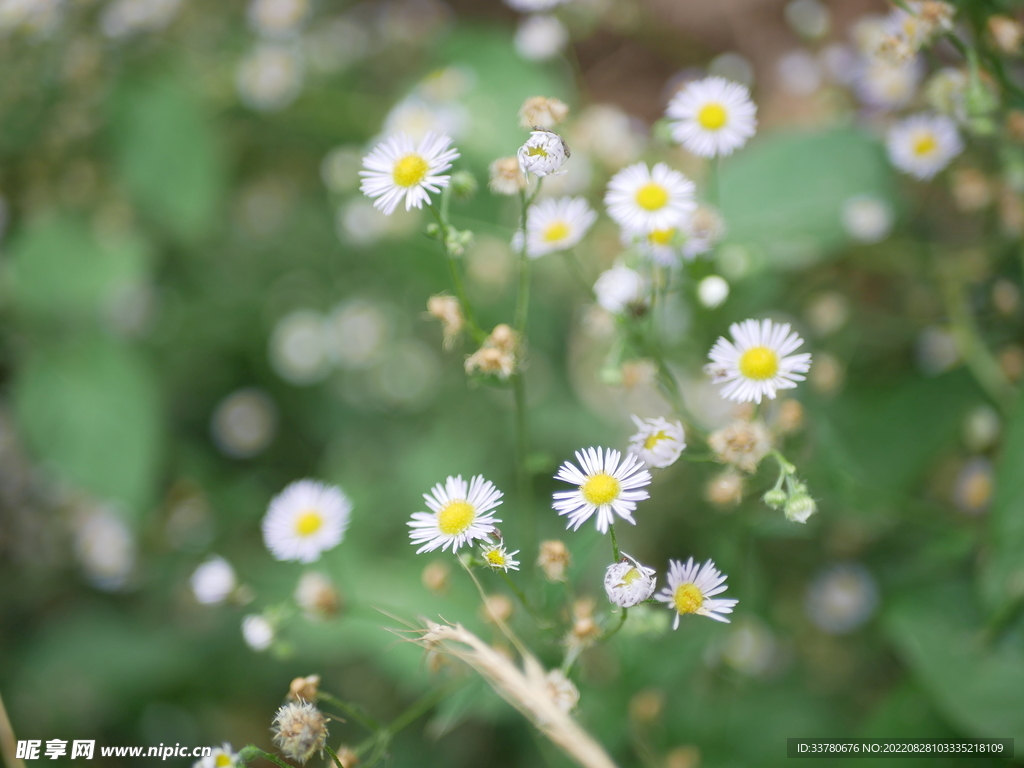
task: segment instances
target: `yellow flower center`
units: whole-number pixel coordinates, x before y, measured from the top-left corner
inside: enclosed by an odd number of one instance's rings
[[[693,583],[689,583],[678,586],[673,597],[675,609],[681,614],[687,614],[694,613],[700,609],[704,601],[704,596],[700,589]]]
[[[725,125],[728,115],[724,105],[713,102],[704,105],[699,111],[697,115],[697,120],[701,127],[710,131],[716,131],[720,129]]]
[[[324,521],[322,516],[318,511],[310,509],[303,512],[295,519],[295,532],[302,537],[307,537],[316,533],[322,526]]]
[[[667,203],[669,199],[668,191],[662,186],[653,182],[649,182],[642,187],[636,192],[635,199],[638,205],[642,208],[649,211],[655,211],[664,207]]]
[[[647,450],[652,450],[661,440],[668,439],[668,435],[663,431],[658,431],[658,432],[647,437],[644,443],[644,448]]]
[[[216,756],[215,763],[216,768],[224,768],[232,765],[231,759],[226,753],[222,753]]]
[[[779,366],[779,359],[774,350],[764,346],[751,347],[741,355],[738,365],[740,373],[748,379],[761,380],[771,379],[778,372]]]
[[[541,146],[529,146],[526,153],[530,157],[543,157],[545,158],[549,156],[549,153]]]
[[[448,535],[455,535],[463,533],[472,523],[476,515],[476,511],[473,505],[464,500],[452,500],[438,512],[438,527],[441,532]]]
[[[640,578],[641,574],[639,570],[635,567],[633,567],[623,575],[622,580],[623,585],[630,585],[639,578]]]
[[[506,558],[499,549],[493,549],[486,552],[484,556],[488,563],[495,566],[505,566],[506,562]]]
[[[916,138],[913,145],[913,151],[915,155],[923,157],[934,153],[938,147],[938,143],[934,135],[930,133],[923,133]]]
[[[605,473],[598,473],[588,478],[584,485],[579,487],[586,501],[596,506],[602,506],[610,503],[618,497],[621,486],[617,479]]]
[[[570,227],[563,221],[556,221],[548,226],[544,231],[542,236],[545,241],[550,243],[559,241],[564,239],[570,234]]]
[[[676,228],[668,228],[670,229],[656,230],[651,231],[648,235],[649,242],[656,245],[670,245],[675,237],[676,233]]]
[[[423,157],[417,154],[409,154],[397,161],[394,166],[392,174],[395,184],[402,187],[411,187],[423,181],[429,169],[429,164]]]

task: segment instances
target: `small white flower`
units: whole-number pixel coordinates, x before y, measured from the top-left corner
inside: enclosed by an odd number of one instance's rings
[[[746,143],[757,132],[756,107],[752,101],[748,87],[721,77],[712,76],[701,80],[690,82],[673,97],[665,113],[670,120],[674,139],[692,153],[706,157],[731,154]]]
[[[286,37],[296,34],[306,17],[309,10],[309,0],[252,0],[248,6],[247,15],[250,26],[259,34],[268,37]]]
[[[535,14],[522,19],[514,36],[514,47],[521,57],[529,61],[543,61],[553,57],[563,50],[569,40],[569,32],[556,16],[548,14]]]
[[[661,417],[641,419],[633,414],[632,419],[639,431],[630,438],[630,452],[637,456],[648,465],[657,468],[665,468],[676,462],[686,446],[683,427],[680,421],[670,422]]]
[[[767,319],[760,322],[750,319],[730,326],[731,341],[721,336],[708,354],[712,363],[705,368],[715,383],[725,384],[721,393],[724,398],[738,402],[751,401],[760,403],[762,398],[775,399],[777,390],[796,388],[796,382],[806,379],[802,374],[809,370],[812,356],[808,353],[790,354],[804,343],[801,337],[791,330],[789,323],[779,324]]]
[[[725,582],[727,577],[715,568],[711,560],[706,561],[702,566],[698,566],[691,556],[685,565],[680,561],[669,560],[668,584],[654,598],[664,603],[677,612],[672,629],[678,629],[680,617],[685,614],[697,614],[725,623],[731,621],[724,615],[731,613],[738,600],[713,598],[727,589]]]
[[[262,523],[265,544],[277,560],[309,563],[319,559],[322,553],[334,547],[341,542],[349,522],[352,504],[340,488],[309,479],[293,482],[272,499]]]
[[[577,707],[580,697],[579,690],[571,680],[566,676],[562,670],[557,668],[549,671],[545,677],[547,691],[552,700],[560,710],[568,714]]]
[[[568,146],[559,134],[546,130],[533,130],[527,142],[518,150],[518,158],[520,167],[524,174],[533,172],[538,177],[565,172],[559,170],[569,157],[570,153]]]
[[[429,192],[436,193],[449,184],[449,175],[441,175],[460,154],[450,147],[451,137],[428,132],[417,145],[411,137],[405,134],[392,136],[376,146],[363,160],[361,191],[367,196],[374,199],[374,206],[387,215],[393,213],[404,196],[406,210],[417,208],[430,201]]]
[[[885,201],[873,195],[857,195],[844,200],[841,209],[841,220],[844,228],[848,235],[857,241],[869,244],[879,242],[888,236],[892,228],[894,215],[891,206]]]
[[[240,100],[249,107],[258,111],[269,112],[280,110],[292,103],[302,90],[304,66],[301,50],[288,45],[263,43],[259,45],[239,63],[236,74],[236,84]]]
[[[245,617],[242,622],[242,632],[245,642],[254,650],[260,652],[267,650],[271,645],[274,639],[274,629],[268,620],[261,615],[252,614]]]
[[[215,747],[211,749],[211,754],[204,757],[193,764],[193,768],[234,768],[242,763],[239,762],[239,755],[233,752],[230,744],[226,742],[220,747]]]
[[[579,468],[567,460],[560,468],[554,478],[577,486],[576,490],[555,492],[553,496],[553,508],[561,515],[568,515],[568,527],[577,530],[597,512],[596,526],[599,532],[606,534],[616,515],[635,525],[632,514],[638,501],[649,498],[648,492],[640,489],[650,484],[652,475],[635,455],[627,455],[620,463],[621,453],[614,449],[590,448],[575,453]]]
[[[233,568],[223,557],[213,556],[196,568],[191,577],[190,582],[195,598],[199,603],[209,605],[219,604],[228,598],[234,590],[237,584],[236,576]]]
[[[498,491],[491,482],[478,475],[471,478],[468,484],[459,476],[447,478],[444,486],[437,484],[423,498],[431,512],[417,512],[412,515],[410,536],[412,545],[421,545],[416,554],[450,547],[454,553],[462,546],[476,540],[483,540],[495,530],[495,524],[502,520],[494,518],[492,510],[501,504],[502,492]]]
[[[526,237],[527,255],[533,259],[550,253],[567,250],[578,244],[597,219],[597,215],[583,197],[545,198],[530,208],[527,215],[527,233]],[[513,248],[518,250],[522,244],[522,233],[517,233],[513,240]]]
[[[928,180],[945,168],[963,149],[963,144],[955,123],[950,117],[939,115],[917,114],[900,121],[889,130],[887,140],[888,156],[895,167],[921,180]]]
[[[623,265],[618,265],[602,273],[598,278],[593,287],[599,305],[613,314],[621,314],[631,309],[640,309],[646,304],[647,284],[643,277],[636,271]]]
[[[894,64],[881,60],[868,60],[855,76],[855,87],[858,97],[868,106],[885,109],[898,109],[908,104],[914,97],[922,76],[923,66],[918,57],[899,64]]]
[[[697,207],[694,201],[695,185],[683,175],[663,163],[658,163],[652,168],[641,162],[622,169],[610,180],[604,200],[609,215],[627,232],[646,233],[657,230],[669,230],[683,225],[689,216]]]
[[[525,13],[531,13],[549,10],[568,1],[566,0],[505,0],[506,5],[514,10]]]
[[[656,588],[656,571],[639,563],[636,559],[623,552],[621,561],[613,564],[607,568],[604,581],[605,588],[609,601],[618,606],[628,608],[635,606],[650,598]]]
[[[505,572],[509,570],[519,570],[520,563],[513,558],[520,550],[507,552],[505,546],[500,544],[482,546],[481,556],[487,566],[495,570],[501,570]]]
[[[428,100],[416,94],[412,94],[396,104],[389,112],[384,123],[383,134],[389,136],[403,133],[409,135],[415,142],[419,142],[429,133],[459,138],[465,133],[470,121],[469,115],[461,105],[450,103],[439,103]]]

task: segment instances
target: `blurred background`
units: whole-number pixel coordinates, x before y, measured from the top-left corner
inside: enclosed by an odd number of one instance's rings
[[[717,465],[680,463],[659,475],[638,527],[619,533],[622,548],[662,571],[669,557],[714,557],[740,602],[732,625],[693,620],[667,632],[667,610],[639,610],[614,642],[585,653],[577,670],[581,721],[625,767],[680,768],[783,765],[786,737],[1014,737],[1024,750],[1024,464],[1024,429],[1011,388],[1024,372],[1020,299],[1023,162],[1019,144],[981,139],[932,185],[913,184],[890,170],[879,136],[896,113],[928,104],[927,74],[963,61],[944,44],[905,68],[875,73],[857,53],[857,23],[889,7],[864,0],[577,0],[531,17],[492,0],[388,0],[356,4],[329,0],[0,0],[0,688],[19,739],[96,739],[99,745],[270,743],[269,723],[294,677],[320,673],[323,687],[387,721],[437,682],[421,651],[381,628],[440,614],[492,638],[473,589],[450,557],[413,554],[405,528],[424,491],[449,474],[483,474],[508,493],[515,489],[511,400],[508,391],[466,384],[464,345],[446,353],[425,301],[448,286],[438,245],[422,236],[424,211],[381,216],[357,190],[361,157],[380,135],[440,128],[451,135],[482,189],[452,217],[477,235],[463,262],[485,329],[512,317],[516,201],[486,191],[487,164],[514,152],[527,136],[515,117],[525,97],[555,96],[569,104],[570,173],[553,179],[546,193],[583,194],[598,208],[607,178],[634,160],[661,158],[701,182],[705,165],[666,141],[656,123],[678,85],[708,70],[752,86],[760,134],[722,168],[719,192],[729,235],[713,257],[688,264],[685,288],[664,323],[665,347],[704,428],[722,426],[734,415],[700,373],[708,349],[731,322],[767,313],[795,324],[815,356],[809,382],[770,414],[820,507],[806,527],[789,524],[758,500],[775,476],[742,477]],[[581,291],[563,260],[536,261],[528,379],[542,536],[571,544],[570,594],[602,602],[607,542],[591,529],[568,535],[546,504],[556,466],[583,445],[625,445],[631,413],[667,416],[667,407],[636,365],[607,373],[615,326]],[[394,740],[389,766],[566,766],[568,761],[481,683],[469,683]],[[317,564],[306,611],[284,609],[305,571],[269,558],[258,527],[269,499],[290,481],[308,476],[339,484],[355,503],[347,539]],[[966,322],[985,340],[1005,387],[976,383],[956,337]],[[615,226],[603,218],[578,252],[591,277],[610,266],[622,248]],[[232,564],[228,586],[200,602],[191,577],[214,554]],[[1014,3],[964,0],[960,14],[974,24]],[[362,739],[355,723],[332,723],[332,744]],[[547,665],[559,663],[557,641],[535,646]],[[262,615],[261,631],[241,632],[245,616]],[[564,599],[564,586],[545,585],[546,600]],[[968,760],[918,761],[934,768]]]

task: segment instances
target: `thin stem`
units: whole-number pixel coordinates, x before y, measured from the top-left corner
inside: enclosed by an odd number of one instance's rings
[[[259,757],[271,762],[283,768],[293,768],[289,764],[284,762],[276,756],[261,749],[253,745],[248,745],[240,751],[239,756],[244,763],[248,763],[253,757]]]
[[[586,275],[574,249],[570,249],[562,252],[565,259],[569,266],[574,277],[583,291],[590,297],[594,296],[591,282],[587,279]]]
[[[320,692],[316,698],[340,710],[364,727],[368,730],[373,731],[379,730],[380,726],[374,719],[362,712],[358,705],[353,704],[340,699],[328,693]]]
[[[613,562],[618,563],[621,558],[621,556],[617,541],[614,525],[612,522],[609,526],[610,537],[613,553]]]
[[[439,230],[438,239],[444,250],[453,288],[459,301],[468,326],[472,335],[477,343],[482,343],[486,336],[477,322],[471,305],[469,302],[459,270],[456,258],[452,255],[449,245],[448,235],[450,226],[447,220],[446,205],[441,211],[431,202],[426,205],[438,223]]]
[[[418,699],[409,708],[376,734],[368,738],[353,750],[356,756],[360,757],[369,750],[376,747],[374,755],[365,765],[370,766],[378,759],[392,739],[405,728],[420,718],[463,683],[460,680],[456,686],[448,686],[432,691]]]
[[[24,768],[24,762],[16,756],[16,741],[14,731],[3,703],[2,697],[0,697],[0,753],[3,757],[5,765],[9,768]]]
[[[629,609],[623,608],[621,613],[619,623],[607,632],[600,638],[600,642],[604,642],[612,637],[622,628],[626,621],[628,610]]]
[[[339,758],[333,749],[329,745],[325,744],[324,749],[328,752],[331,757],[337,768],[344,768]]]
[[[520,601],[526,610],[533,616],[533,612],[524,593],[522,591],[513,581],[507,572],[502,571],[501,575],[503,579]]]

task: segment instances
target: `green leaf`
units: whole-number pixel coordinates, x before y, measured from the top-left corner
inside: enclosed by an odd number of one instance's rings
[[[843,202],[854,195],[869,194],[888,201],[891,197],[892,181],[891,172],[878,143],[863,131],[845,128],[817,134],[787,132],[760,137],[736,156],[723,162],[719,183],[721,207],[729,227],[728,241],[753,246],[775,268],[800,268],[815,262],[849,244],[841,220]]]
[[[214,130],[197,97],[196,92],[179,74],[162,73],[126,81],[115,92],[112,108],[112,135],[117,169],[138,206],[152,218],[175,234],[186,238],[201,233],[212,223],[224,186]]]
[[[36,456],[63,480],[103,498],[117,500],[138,512],[152,500],[160,447],[161,421],[158,387],[153,377],[137,354],[100,338],[74,341],[35,350],[18,371],[14,383],[15,414],[22,431]]]

